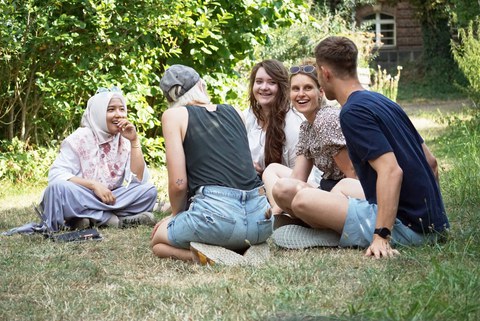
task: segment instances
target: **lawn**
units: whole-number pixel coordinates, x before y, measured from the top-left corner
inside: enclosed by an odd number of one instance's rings
[[[121,230],[103,229],[104,241],[75,244],[57,244],[38,236],[0,236],[0,320],[364,320],[480,320],[480,249],[477,231],[480,227],[480,205],[478,193],[480,186],[479,113],[456,101],[450,101],[440,110],[432,103],[420,110],[411,104],[405,107],[440,162],[441,186],[451,224],[451,238],[446,244],[416,248],[400,248],[401,256],[393,259],[374,260],[363,256],[363,251],[358,249],[318,248],[299,251],[285,251],[270,244],[272,258],[262,267],[208,267],[171,260],[161,260],[152,256],[149,246],[151,228],[145,227]],[[3,182],[0,191],[0,232],[36,219],[30,203],[37,201],[44,186],[11,185]],[[160,188],[164,185],[163,172],[157,169],[154,180]]]

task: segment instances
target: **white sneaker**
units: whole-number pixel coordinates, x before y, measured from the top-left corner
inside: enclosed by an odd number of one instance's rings
[[[194,242],[190,242],[190,251],[194,254],[194,261],[202,265],[215,265],[217,264],[231,266],[240,265],[246,262],[243,256],[233,251],[220,246],[211,245],[202,243]]]
[[[258,266],[266,262],[270,257],[270,251],[267,243],[263,243],[250,246],[243,255],[220,246],[206,244],[195,242],[190,242],[190,249],[194,256],[194,261],[202,265],[214,265],[218,264],[230,266],[241,265],[245,265]]]
[[[138,214],[127,216],[120,216],[118,217],[119,221],[119,225],[118,223],[119,228],[125,228],[134,227],[140,225],[146,225],[153,226],[156,224],[156,220],[154,218],[153,214],[149,212],[143,212]]]
[[[264,243],[253,245],[248,248],[243,255],[243,256],[245,260],[248,265],[259,266],[267,261],[270,257],[270,251],[269,246],[265,241]]]
[[[291,249],[301,249],[313,247],[335,247],[339,246],[340,236],[339,234],[332,230],[326,229],[319,229],[309,228],[297,225],[284,225],[273,231],[272,237],[274,244],[280,247]]]

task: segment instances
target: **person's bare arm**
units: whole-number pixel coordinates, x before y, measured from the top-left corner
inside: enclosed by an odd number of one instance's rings
[[[403,178],[403,172],[399,165],[393,152],[388,152],[369,162],[370,164],[377,173],[377,181],[376,185],[378,210],[375,228],[387,227],[388,229],[392,230],[397,214],[401,185]],[[376,258],[393,256],[400,253],[390,247],[390,241],[374,234],[372,242],[366,252],[366,256],[372,256]]]
[[[336,164],[340,170],[344,173],[347,178],[357,178],[357,176],[352,163],[349,157],[347,148],[345,147],[344,147],[333,157]]]
[[[183,146],[183,139],[188,121],[188,114],[185,108],[175,108],[166,110],[162,117],[162,121],[163,135],[165,140],[166,158],[168,177],[168,190],[169,198],[172,210],[172,215],[175,215],[184,210],[186,202],[188,186],[185,156]]]
[[[438,183],[439,183],[438,164],[436,159],[429,149],[424,142],[422,145],[422,148],[423,150],[428,163],[432,170],[434,175],[437,182]]]
[[[300,180],[304,182],[307,182],[310,173],[313,167],[313,162],[311,159],[307,159],[304,155],[298,155],[295,161],[295,165],[292,171],[290,178],[292,178]]]
[[[135,126],[129,121],[125,118],[119,120],[118,126],[120,129],[120,134],[124,137],[129,140],[131,144],[130,167],[130,171],[135,174],[138,180],[142,181],[145,167],[145,163],[143,154],[137,132]]]
[[[89,189],[93,191],[96,196],[104,203],[110,205],[115,205],[116,199],[111,190],[100,182],[94,180],[82,178],[80,177],[74,176],[69,179],[70,182],[80,185]]]
[[[234,108],[239,115],[242,120],[243,123],[246,127],[246,122],[244,114],[236,107],[234,107]]]

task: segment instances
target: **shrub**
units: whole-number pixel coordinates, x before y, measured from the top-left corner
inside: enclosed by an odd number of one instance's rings
[[[476,21],[471,21],[468,27],[459,29],[459,43],[452,42],[452,49],[454,58],[458,64],[460,69],[467,79],[468,83],[466,90],[467,95],[470,97],[477,106],[480,101],[480,19],[477,18]]]
[[[265,46],[259,48],[258,53],[259,59],[267,59],[272,58],[277,59],[283,62],[287,65],[293,64],[305,58],[314,57],[314,47],[324,38],[331,35],[338,35],[347,37],[354,41],[358,48],[359,54],[359,67],[367,67],[375,56],[373,52],[374,46],[374,34],[359,28],[352,29],[347,20],[343,19],[341,14],[332,14],[319,8],[315,8],[312,12],[310,16],[304,16],[303,20],[299,20],[290,26],[278,28],[271,33],[269,41]]]
[[[48,171],[57,154],[57,150],[53,148],[39,147],[33,148],[24,142],[16,138],[11,141],[0,141],[0,180],[10,181],[14,183],[35,182],[46,181],[48,175]]]

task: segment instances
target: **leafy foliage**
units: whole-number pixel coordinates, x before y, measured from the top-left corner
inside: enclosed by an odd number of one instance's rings
[[[0,71],[4,76],[0,81],[0,121],[6,128],[0,132],[0,138],[12,139],[16,136],[22,140],[43,144],[53,139],[61,140],[76,128],[88,97],[99,87],[107,87],[113,84],[118,85],[128,94],[130,116],[143,135],[153,139],[160,135],[160,125],[159,116],[165,105],[158,87],[159,78],[168,65],[179,62],[193,66],[202,74],[230,74],[234,75],[233,70],[238,61],[253,55],[255,45],[265,41],[269,28],[289,24],[304,12],[305,3],[298,0],[281,1],[269,0],[256,1],[202,0],[171,1],[155,0],[128,1],[120,0],[103,1],[89,0],[75,0],[17,1],[0,1]],[[217,100],[225,99],[217,96]]]
[[[465,84],[465,79],[456,65],[452,55],[450,41],[455,36],[455,28],[466,23],[465,19],[469,19],[480,13],[478,3],[472,3],[477,0],[406,0],[413,6],[417,18],[421,25],[423,42],[423,54],[422,59],[412,64],[404,64],[405,70],[403,75],[405,86],[418,87],[427,87],[432,90],[427,94],[435,96],[435,93],[458,96],[458,90],[457,85],[462,86]],[[384,0],[388,4],[394,6],[398,4],[398,0]]]
[[[0,141],[0,180],[13,182],[14,183],[29,183],[41,181],[45,181],[49,169],[57,154],[56,149],[42,147],[30,148],[23,142],[17,138],[15,138],[11,141]]]
[[[480,2],[477,0],[456,0],[453,4],[453,17],[452,17],[454,25],[460,28],[464,28],[468,26],[470,22],[475,20],[480,14]]]
[[[451,36],[450,23],[452,12],[451,6],[452,0],[429,1],[417,0],[409,0],[416,9],[417,16],[422,26],[422,33],[424,46],[423,65],[425,69],[425,74],[426,80],[430,82],[439,89],[446,84],[453,84],[459,77],[458,69],[454,62],[451,52],[450,43]]]
[[[64,1],[48,0],[41,2],[29,0],[24,3],[12,0],[0,2],[0,71],[7,76],[0,80],[0,122],[4,125],[0,131],[0,139],[12,140],[16,137],[25,144],[25,149],[59,142],[77,127],[88,97],[99,87],[120,86],[126,94],[130,119],[136,124],[141,136],[147,162],[159,166],[165,162],[160,117],[166,105],[158,86],[159,79],[168,64],[181,63],[194,67],[207,81],[214,102],[227,101],[241,107],[246,103],[248,73],[252,62],[262,56],[292,61],[311,55],[315,44],[323,37],[332,33],[356,37],[356,31],[349,31],[348,25],[339,17],[317,11],[309,15],[310,5],[300,0],[279,1],[273,0],[251,1],[217,1],[187,0],[182,2],[151,0],[130,2],[118,0],[104,1],[68,0]],[[15,160],[15,156],[9,153],[10,161]]]
[[[341,14],[333,14],[324,8],[316,7],[309,16],[304,16],[304,20],[298,20],[290,26],[274,30],[271,35],[267,44],[258,48],[259,59],[274,58],[283,62],[288,65],[296,63],[303,59],[308,58],[313,56],[315,46],[324,38],[330,35],[342,35],[351,38],[356,44],[359,50],[359,65],[367,68],[369,63],[374,57],[373,49],[374,45],[373,39],[374,35],[359,28],[352,28],[349,24],[348,20],[343,19]]]
[[[460,68],[467,79],[469,84],[468,88],[466,90],[470,98],[478,105],[480,102],[480,18],[475,21],[471,21],[468,27],[459,30],[459,43],[452,41],[452,48],[454,57]]]

